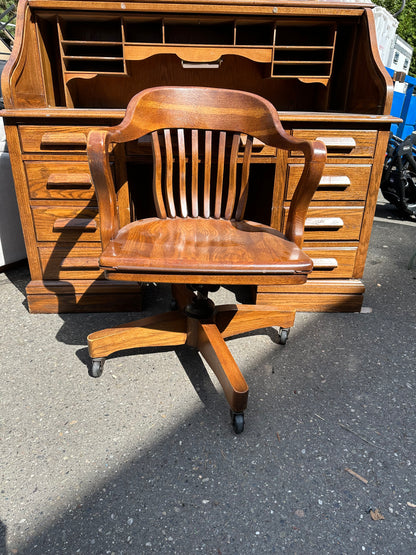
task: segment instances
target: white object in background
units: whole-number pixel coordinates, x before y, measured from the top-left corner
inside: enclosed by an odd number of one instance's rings
[[[375,21],[377,40],[380,56],[384,65],[387,66],[389,62],[391,52],[394,46],[396,32],[399,22],[384,8],[376,5],[373,10]]]
[[[395,40],[387,66],[393,70],[403,72],[408,74],[411,60],[413,55],[413,47],[398,35],[396,35]]]
[[[0,117],[0,269],[5,266],[12,263],[26,258],[26,254],[21,226],[16,197],[13,178],[4,130],[3,119]]]

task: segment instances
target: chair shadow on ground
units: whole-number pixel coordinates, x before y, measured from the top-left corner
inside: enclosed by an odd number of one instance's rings
[[[143,306],[141,312],[83,313],[62,313],[58,315],[62,321],[62,325],[56,335],[57,340],[68,345],[86,345],[75,351],[76,356],[85,367],[85,377],[91,364],[87,346],[87,336],[91,332],[169,310],[171,301],[170,286],[162,284],[144,284],[143,289]],[[179,360],[190,382],[204,405],[212,398],[216,391],[208,372],[197,350],[186,346],[178,347],[159,347],[130,349],[117,352],[108,357],[108,361],[127,356],[138,356],[138,365],[141,358],[161,352],[173,352]],[[21,293],[25,296],[25,288],[30,280],[28,264],[25,261],[6,272],[7,276]],[[227,298],[227,302],[234,302],[248,304],[253,301],[253,294],[250,287],[238,286],[228,286],[224,288]],[[261,335],[269,336],[272,341],[277,344],[279,340],[278,330],[270,327],[252,331],[241,335],[247,337]],[[28,308],[26,297],[22,303],[28,311]],[[111,366],[107,365],[104,371],[111,371]]]

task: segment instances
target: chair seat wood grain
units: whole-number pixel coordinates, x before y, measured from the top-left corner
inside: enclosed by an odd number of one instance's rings
[[[102,268],[128,272],[144,271],[153,272],[199,273],[228,274],[239,273],[308,274],[312,269],[312,261],[302,250],[278,231],[268,226],[252,222],[205,218],[150,218],[144,220],[136,221],[123,227],[104,250],[100,258],[100,264]]]

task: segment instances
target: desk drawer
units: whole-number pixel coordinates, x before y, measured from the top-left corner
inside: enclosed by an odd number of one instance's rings
[[[87,138],[90,127],[43,126],[21,125],[19,129],[20,138],[23,152],[28,152],[32,153],[41,152],[60,152],[64,151],[75,152],[86,152]]]
[[[365,200],[366,198],[371,170],[371,165],[365,164],[327,164],[324,169],[323,175],[317,190],[314,195],[313,200],[329,200],[333,201],[340,200]],[[287,200],[291,200],[301,175],[303,168],[303,164],[288,164],[288,183],[286,195]]]
[[[85,243],[83,244],[78,244],[70,249],[57,247],[40,247],[39,252],[44,279],[95,279],[104,277],[104,272],[99,269],[98,260],[101,253],[101,245],[97,245]]]
[[[100,241],[98,208],[94,207],[32,207],[33,217],[38,241],[55,241],[59,243],[74,243],[80,241]]]
[[[313,261],[315,267],[310,275],[311,278],[349,278],[353,277],[354,266],[357,251],[357,247],[327,246],[329,247],[310,247],[305,243],[303,249]]]
[[[52,199],[63,200],[67,199],[88,200],[92,199],[95,195],[88,163],[84,162],[46,161],[30,161],[24,163],[29,184],[30,196],[33,199]]]
[[[376,131],[317,129],[293,129],[293,136],[301,139],[312,140],[321,140],[326,144],[327,148],[328,157],[334,156],[341,157],[347,156],[360,157],[373,157],[374,154],[377,135]],[[302,155],[302,152],[293,151],[292,155],[297,156]]]
[[[327,207],[317,206],[309,208],[305,225],[305,232],[304,236],[306,241],[310,240],[317,241],[323,240],[326,241],[334,241],[343,240],[354,241],[359,239],[364,207],[362,206],[355,207],[347,206],[333,206]],[[285,223],[287,219],[289,208],[285,206]]]

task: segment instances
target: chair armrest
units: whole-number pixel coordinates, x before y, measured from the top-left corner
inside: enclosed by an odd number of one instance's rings
[[[87,141],[87,148],[88,160],[93,183],[97,197],[100,216],[100,227],[102,248],[104,249],[120,229],[117,208],[117,199],[108,155],[109,137],[108,131],[102,130],[93,130],[89,133]]]
[[[286,229],[286,237],[302,249],[305,222],[309,205],[321,179],[326,160],[326,145],[321,141],[301,141],[296,145],[296,149],[303,151],[305,158],[305,165],[291,202]]]

